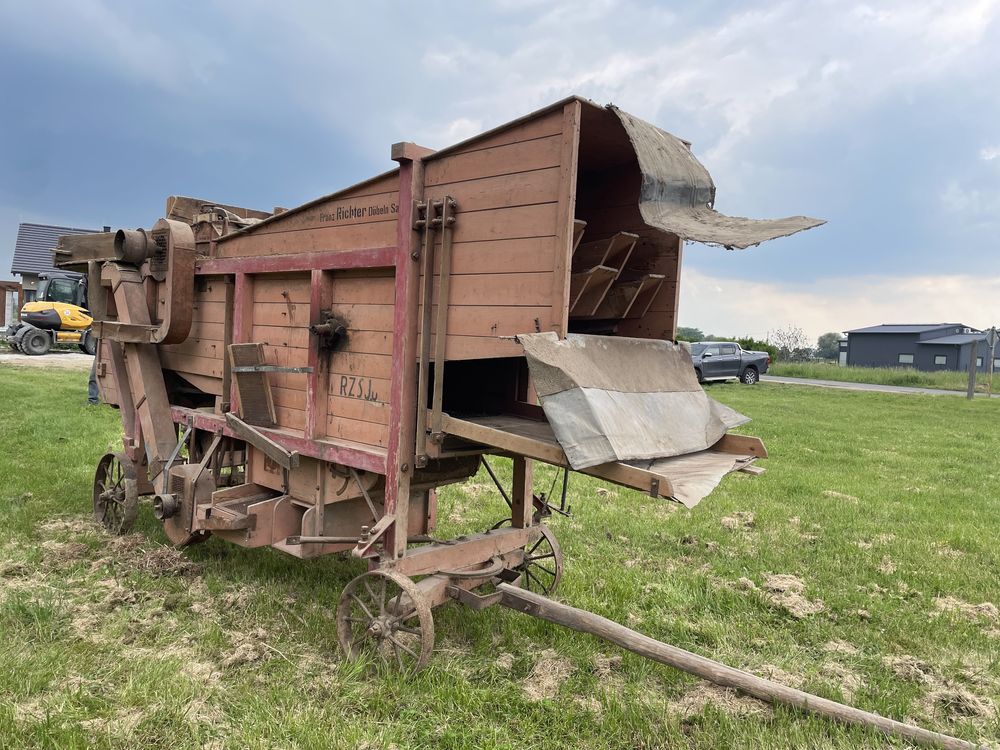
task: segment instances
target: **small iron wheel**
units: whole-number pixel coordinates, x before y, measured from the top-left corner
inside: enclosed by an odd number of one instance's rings
[[[563,558],[560,546],[553,533],[546,525],[540,525],[541,536],[532,544],[524,548],[524,560],[516,570],[522,574],[521,586],[526,589],[544,595],[549,595],[557,589],[563,575]]]
[[[424,596],[412,580],[396,572],[373,570],[356,577],[345,588],[339,600],[336,615],[338,641],[346,657],[350,660],[356,659],[367,650],[389,663],[395,663],[402,671],[416,671],[427,665],[434,647],[434,630],[431,610]]]
[[[137,479],[134,464],[122,453],[107,453],[101,459],[96,470],[93,488],[93,506],[95,519],[109,532],[116,535],[127,534],[132,528],[137,516],[139,499]]]

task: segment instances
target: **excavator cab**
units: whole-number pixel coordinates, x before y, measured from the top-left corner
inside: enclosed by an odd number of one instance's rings
[[[68,273],[52,272],[40,275],[40,282],[35,300],[24,304],[20,312],[20,319],[9,326],[7,332],[7,340],[12,349],[31,355],[45,355],[55,343],[76,343],[83,352],[93,355],[96,350],[96,340],[91,334],[92,317],[87,307],[87,277]]]

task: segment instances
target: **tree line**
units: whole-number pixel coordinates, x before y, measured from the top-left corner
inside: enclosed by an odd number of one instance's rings
[[[789,325],[769,332],[764,340],[743,336],[722,336],[706,333],[699,328],[678,326],[676,337],[678,341],[696,342],[711,341],[735,341],[745,350],[766,351],[774,361],[782,360],[787,362],[817,359],[834,360],[839,358],[840,341],[843,335],[838,332],[828,332],[820,335],[813,346],[801,327]]]

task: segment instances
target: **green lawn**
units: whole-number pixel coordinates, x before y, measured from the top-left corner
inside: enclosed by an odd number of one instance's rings
[[[777,362],[769,367],[768,374],[779,376],[898,386],[919,387],[949,390],[966,391],[968,386],[968,372],[946,371],[925,372],[910,368],[862,367],[848,366],[842,367],[830,362],[793,362],[789,363]],[[976,387],[977,392],[986,393],[988,389],[988,374],[978,372]],[[1000,391],[1000,377],[996,377],[997,381],[994,385],[994,392]]]
[[[372,664],[344,664],[337,653],[332,612],[342,587],[363,569],[360,562],[336,558],[306,563],[269,550],[245,550],[214,539],[178,554],[165,541],[148,508],[143,508],[136,535],[112,540],[88,522],[91,476],[98,457],[119,438],[116,411],[86,406],[86,374],[0,368],[0,748],[559,748],[884,747],[882,736],[731,695],[595,640],[500,608],[477,613],[451,605],[436,610],[437,653],[429,669],[410,678]],[[712,658],[881,713],[967,738],[996,742],[1000,732],[1000,550],[1000,403],[764,385],[713,385],[711,395],[755,418],[744,430],[764,439],[770,451],[764,476],[733,475],[693,512],[574,474],[570,482],[573,517],[552,520],[568,562],[559,598]],[[483,475],[442,492],[440,536],[483,529],[502,516],[503,502]],[[535,480],[546,491],[554,474],[543,466]]]

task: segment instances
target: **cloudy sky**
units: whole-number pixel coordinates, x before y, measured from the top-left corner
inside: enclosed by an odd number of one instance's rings
[[[611,102],[692,142],[718,185],[717,209],[755,218],[805,214],[828,219],[824,227],[738,253],[690,244],[685,252],[680,322],[720,334],[764,335],[770,329],[798,324],[810,335],[876,323],[959,321],[982,327],[1000,323],[1000,0],[877,2],[758,2],[646,3],[603,0],[390,3],[373,0],[361,3],[236,0],[153,2],[0,0],[0,277],[6,277],[19,221],[88,227],[149,225],[161,215],[168,194],[187,194],[261,208],[295,205],[390,168],[389,145],[404,139],[439,148],[576,92],[600,103]]]

